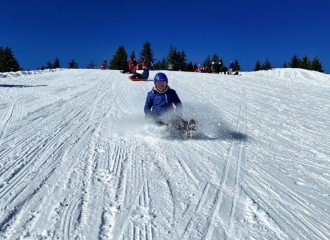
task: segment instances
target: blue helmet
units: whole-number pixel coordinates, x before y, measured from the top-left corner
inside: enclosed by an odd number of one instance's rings
[[[154,80],[155,82],[160,81],[164,81],[168,82],[167,76],[163,73],[159,72],[159,74],[158,72],[154,78]]]

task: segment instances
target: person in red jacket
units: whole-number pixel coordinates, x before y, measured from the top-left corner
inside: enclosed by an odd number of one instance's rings
[[[132,62],[130,58],[128,62],[129,67],[129,71],[133,70],[132,69]]]
[[[145,67],[147,67],[147,61],[146,63],[145,58],[142,62],[142,68]]]
[[[137,71],[135,70],[134,72],[132,71],[133,67],[133,63],[131,57],[128,61],[128,69],[127,67],[123,70],[119,72],[124,73],[129,73],[127,72],[131,73],[134,73]]]

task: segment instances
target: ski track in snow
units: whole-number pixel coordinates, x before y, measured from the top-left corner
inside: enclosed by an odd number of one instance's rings
[[[176,72],[166,72],[170,80],[169,85],[178,92],[184,107],[183,118],[196,118],[198,129],[192,140],[169,139],[166,129],[144,124],[143,107],[147,93],[153,87],[153,82],[132,82],[117,71],[79,70],[60,70],[53,71],[37,71],[0,74],[0,239],[138,239],[142,240],[177,239],[330,239],[330,233],[330,154],[329,147],[330,102],[328,95],[330,87],[330,75],[298,69],[280,69],[247,73],[237,76]],[[157,72],[151,71],[150,80]]]

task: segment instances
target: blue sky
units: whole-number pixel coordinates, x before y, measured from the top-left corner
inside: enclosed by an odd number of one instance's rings
[[[330,0],[324,0],[309,1],[303,0],[291,0],[263,1],[259,0],[213,1],[152,1],[148,0],[140,1],[87,1],[83,0],[77,1],[50,0],[44,1],[36,0],[24,1],[3,0],[0,6],[0,47],[9,46],[22,67],[26,70],[37,69],[58,57],[62,67],[67,67],[70,60],[75,59],[80,68],[86,68],[91,59],[99,66],[104,58],[110,60],[121,44],[129,55],[134,50],[138,56],[142,48],[143,44],[147,41],[151,43],[155,58],[161,60],[168,52],[171,45],[179,51],[185,50],[189,62],[200,64],[205,60],[208,55],[212,56],[215,52],[224,59],[225,65],[229,65],[230,61],[238,60],[244,71],[252,71],[258,59],[263,63],[268,58],[274,67],[282,67],[285,62],[290,62],[294,52],[301,58],[306,54],[312,60],[317,54],[322,63],[325,73],[330,73],[330,33],[329,29],[330,21]]]

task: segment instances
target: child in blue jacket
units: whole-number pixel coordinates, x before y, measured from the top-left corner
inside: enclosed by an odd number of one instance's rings
[[[180,116],[181,114],[182,104],[175,90],[171,89],[168,85],[168,81],[167,76],[163,73],[157,73],[153,80],[155,85],[152,90],[148,93],[146,101],[144,108],[144,112],[147,119],[153,118],[154,119],[158,119],[165,115],[167,116],[170,115],[173,117],[176,115]],[[173,106],[176,106],[176,112]]]
[[[171,126],[178,130],[185,137],[192,137],[192,133],[195,129],[195,120],[191,119],[188,121],[186,121],[181,118],[182,104],[175,90],[171,89],[168,85],[168,80],[165,74],[160,72],[155,75],[154,82],[155,86],[153,88],[148,94],[144,108],[144,112],[146,115],[146,120],[150,120],[154,122],[159,125],[166,125]]]
[[[143,68],[143,72],[142,74],[138,73],[133,74],[130,78],[135,78],[144,79],[148,79],[149,75],[149,71],[147,67],[145,65]]]

